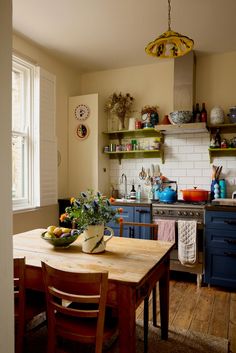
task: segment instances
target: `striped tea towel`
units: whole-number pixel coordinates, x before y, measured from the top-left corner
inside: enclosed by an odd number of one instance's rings
[[[197,260],[197,241],[196,237],[197,229],[197,221],[193,220],[184,221],[179,219],[178,224],[178,258],[182,265],[189,266],[194,266]]]

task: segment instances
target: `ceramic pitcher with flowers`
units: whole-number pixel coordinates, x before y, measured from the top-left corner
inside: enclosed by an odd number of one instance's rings
[[[83,231],[82,238],[82,251],[86,253],[92,254],[104,252],[106,247],[106,243],[114,236],[114,231],[109,227],[103,225],[105,224],[101,224],[97,225],[89,225],[87,229]],[[108,230],[110,234],[105,240],[104,237],[104,232]]]

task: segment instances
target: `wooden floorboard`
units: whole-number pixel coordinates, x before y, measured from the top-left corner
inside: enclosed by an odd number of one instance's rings
[[[218,337],[222,337],[228,339],[230,344],[229,349],[229,353],[236,353],[236,291],[231,291],[223,288],[203,286],[198,289],[196,281],[190,281],[182,278],[178,280],[171,278],[170,285],[170,300],[169,323],[177,329],[185,329],[200,332],[204,332]],[[137,318],[142,319],[143,317],[143,305],[140,305],[136,313]],[[160,324],[159,301],[158,289],[157,292],[157,323]],[[149,320],[152,321],[152,301],[150,295],[149,306]]]

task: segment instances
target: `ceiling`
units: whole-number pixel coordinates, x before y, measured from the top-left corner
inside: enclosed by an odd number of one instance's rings
[[[18,34],[29,39],[70,64],[85,72],[112,69],[137,65],[154,63],[158,60],[164,60],[148,56],[143,49],[147,44],[168,29],[168,0],[162,0],[39,0],[13,0],[13,30]],[[195,45],[194,49],[197,56],[203,54],[228,52],[236,50],[236,0],[171,0],[171,29],[194,39]]]

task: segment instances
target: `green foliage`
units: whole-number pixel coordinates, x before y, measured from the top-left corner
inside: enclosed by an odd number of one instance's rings
[[[71,205],[65,209],[65,214],[61,215],[61,220],[65,220],[70,221],[74,224],[77,229],[85,230],[90,225],[96,225],[105,224],[110,221],[116,219],[117,213],[120,213],[121,209],[116,210],[112,208],[109,199],[102,195],[98,191],[96,194],[91,190],[87,190],[87,192],[82,192],[78,198],[71,198]]]

